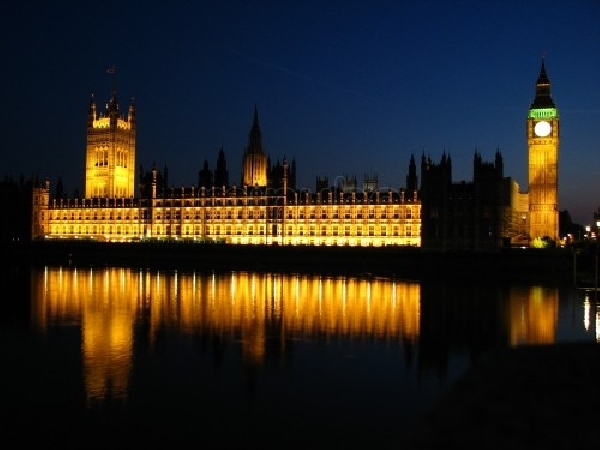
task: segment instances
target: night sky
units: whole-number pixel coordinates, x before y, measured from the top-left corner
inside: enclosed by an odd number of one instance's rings
[[[86,115],[91,95],[102,110],[110,94],[112,80],[105,70],[114,65],[116,90],[123,114],[134,97],[137,111],[137,162],[147,168],[153,163],[169,166],[169,182],[175,186],[197,184],[197,173],[206,158],[214,169],[220,147],[224,149],[232,183],[241,183],[240,163],[252,123],[254,107],[258,107],[264,148],[273,161],[296,159],[298,186],[314,189],[316,176],[328,176],[331,184],[339,175],[356,175],[360,186],[365,172],[378,174],[380,187],[404,188],[411,153],[419,159],[423,152],[438,163],[444,151],[453,157],[453,181],[471,181],[474,151],[491,163],[498,148],[504,157],[504,172],[527,190],[527,150],[525,124],[543,54],[561,120],[559,176],[560,209],[569,211],[574,221],[587,225],[600,204],[600,3],[596,0],[552,1],[310,1],[91,2],[3,2],[0,8],[3,103],[1,176],[50,176],[53,187],[60,176],[68,193],[84,188]]]

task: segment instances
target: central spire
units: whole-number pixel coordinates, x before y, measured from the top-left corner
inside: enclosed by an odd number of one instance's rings
[[[259,124],[258,114],[258,110],[255,104],[253,124],[249,136],[247,149],[247,153],[255,154],[259,154],[263,153],[262,146],[262,137]]]
[[[242,185],[253,187],[267,187],[267,168],[269,165],[267,157],[262,148],[262,137],[259,124],[258,115],[258,109],[255,103],[253,124],[248,139],[248,144],[244,152],[243,161]]]

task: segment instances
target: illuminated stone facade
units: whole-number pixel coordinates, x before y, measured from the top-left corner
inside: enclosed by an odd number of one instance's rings
[[[334,246],[421,246],[421,205],[417,190],[416,168],[412,157],[407,178],[407,189],[380,189],[361,192],[357,189],[342,189],[332,186],[314,192],[294,189],[295,161],[290,184],[290,169],[285,158],[272,172],[281,172],[278,180],[269,180],[268,159],[262,148],[262,139],[256,109],[247,147],[244,152],[242,168],[243,187],[229,186],[167,188],[159,186],[165,178],[154,167],[140,185],[141,196],[133,197],[133,181],[135,174],[135,116],[132,104],[127,120],[118,117],[118,106],[114,93],[104,117],[96,118],[95,104],[91,102],[88,120],[86,175],[86,196],[81,199],[54,198],[50,193],[50,184],[48,180],[33,192],[34,213],[32,234],[34,239],[86,239],[104,241],[175,240],[240,244],[260,244]],[[224,165],[221,151],[220,162]]]
[[[94,99],[90,102],[87,121],[87,142],[86,159],[85,198],[130,198],[134,196],[135,180],[135,164],[136,134],[135,111],[133,103],[129,106],[128,116],[126,118],[121,115],[115,91],[114,90],[103,114],[98,114]]]
[[[36,237],[116,241],[155,240],[185,240],[247,244],[383,246],[389,245],[420,246],[420,202],[405,198],[404,193],[391,191],[369,194],[355,193],[334,195],[334,189],[321,193],[295,192],[285,195],[265,189],[245,190],[233,188],[227,191],[182,190],[169,197],[146,199],[100,199],[50,200],[45,188],[39,190],[37,215],[39,222]]]
[[[559,240],[558,174],[559,122],[558,112],[550,93],[550,84],[543,61],[542,59],[541,71],[536,83],[536,96],[530,107],[527,122],[528,161],[529,191],[529,236],[534,242],[536,238],[547,237],[555,241]]]
[[[543,60],[536,86],[536,96],[530,107],[527,122],[529,165],[529,192],[521,193],[516,182],[503,175],[502,156],[497,152],[493,163],[485,163],[477,152],[474,159],[474,178],[472,182],[452,183],[450,157],[444,154],[439,166],[423,155],[421,166],[421,189],[418,185],[414,155],[411,159],[405,187],[397,189],[379,188],[377,174],[366,175],[362,190],[357,187],[356,177],[344,176],[342,183],[330,185],[327,178],[317,178],[314,193],[306,189],[297,190],[295,160],[289,167],[286,159],[272,167],[263,147],[257,107],[242,160],[241,186],[230,185],[223,149],[219,153],[216,172],[210,171],[207,161],[198,173],[198,187],[166,188],[167,170],[161,175],[154,166],[146,175],[139,173],[140,195],[133,196],[136,177],[135,146],[136,125],[134,105],[130,105],[127,117],[121,117],[114,89],[104,114],[98,115],[94,101],[90,103],[88,114],[85,198],[70,199],[51,195],[48,181],[33,189],[32,235],[34,239],[85,239],[107,241],[172,240],[242,244],[262,244],[332,246],[422,246],[426,248],[449,250],[498,248],[502,246],[535,244],[542,236],[559,241],[558,167],[559,116],[550,94],[550,85]]]

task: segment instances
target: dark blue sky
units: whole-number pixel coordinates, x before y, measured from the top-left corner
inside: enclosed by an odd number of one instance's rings
[[[124,112],[134,96],[138,121],[138,164],[169,166],[171,184],[197,184],[197,173],[206,157],[213,168],[221,145],[224,149],[232,181],[239,184],[241,159],[252,123],[254,104],[258,105],[264,148],[273,160],[296,158],[299,186],[314,189],[315,176],[356,175],[360,184],[365,172],[378,173],[380,186],[403,187],[411,153],[419,158],[423,152],[438,162],[444,150],[453,157],[453,181],[472,180],[473,153],[478,150],[486,161],[492,161],[497,148],[504,154],[505,172],[527,190],[527,154],[525,123],[543,53],[561,121],[559,176],[560,210],[568,209],[575,221],[588,224],[600,204],[600,2],[596,0],[552,1],[317,1],[303,1],[93,2],[5,2],[0,7],[3,102],[2,135],[2,174],[50,176],[53,184],[60,175],[68,192],[84,186],[86,111],[92,93],[100,106],[109,99],[111,80],[105,68],[115,65],[117,95]]]

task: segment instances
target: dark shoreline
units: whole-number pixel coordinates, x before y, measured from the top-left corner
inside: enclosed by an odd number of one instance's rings
[[[589,277],[591,259],[588,254],[578,255],[576,262],[571,248],[546,249],[503,249],[484,251],[428,251],[415,247],[334,247],[290,246],[248,246],[221,244],[206,244],[171,242],[105,243],[89,241],[35,241],[5,246],[4,259],[7,264],[94,266],[129,266],[156,269],[204,270],[225,271],[260,271],[314,273],[334,275],[350,275],[381,276],[412,280],[433,279],[457,279],[471,282],[483,281],[541,282],[563,284],[573,284],[575,279],[574,266],[576,266],[578,279]]]
[[[425,415],[421,421],[398,447],[414,450],[449,448],[526,449],[548,448],[565,449],[600,449],[600,435],[597,431],[597,423],[600,415],[595,408],[590,408],[600,397],[596,384],[600,371],[600,346],[592,341],[549,345],[536,345],[488,350],[468,370],[436,403]]]

